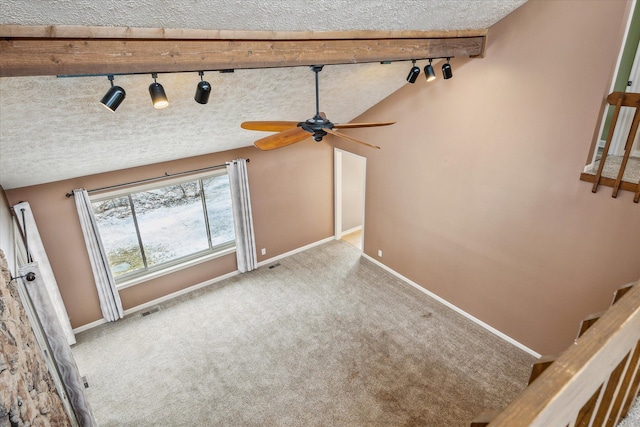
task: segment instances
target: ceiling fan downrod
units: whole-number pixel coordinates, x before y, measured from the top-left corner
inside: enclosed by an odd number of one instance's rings
[[[298,124],[299,126],[305,130],[313,134],[312,137],[316,142],[320,142],[327,133],[324,129],[332,129],[333,125],[327,118],[322,116],[319,109],[319,78],[318,73],[323,69],[324,65],[314,65],[310,67],[315,74],[315,92],[316,112],[314,117]]]
[[[310,67],[315,74],[315,88],[316,110],[316,118],[320,118],[319,105],[319,78],[318,73],[323,69],[323,65],[315,65]]]

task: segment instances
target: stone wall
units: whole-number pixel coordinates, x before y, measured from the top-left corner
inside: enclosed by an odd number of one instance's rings
[[[0,396],[0,426],[62,427],[71,425],[46,365],[42,351],[36,339],[30,323],[18,294],[17,283],[11,279],[4,253],[0,249]]]

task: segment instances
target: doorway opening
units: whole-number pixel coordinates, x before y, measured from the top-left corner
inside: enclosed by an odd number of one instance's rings
[[[335,237],[352,245],[362,251],[364,242],[365,185],[366,179],[366,158],[334,147],[335,214]]]

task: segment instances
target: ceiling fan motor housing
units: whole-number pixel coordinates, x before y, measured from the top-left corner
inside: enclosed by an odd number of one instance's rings
[[[313,139],[317,142],[322,141],[323,137],[327,135],[327,132],[323,129],[331,129],[335,126],[331,121],[318,115],[304,122],[298,123],[298,126],[308,132],[313,133]]]

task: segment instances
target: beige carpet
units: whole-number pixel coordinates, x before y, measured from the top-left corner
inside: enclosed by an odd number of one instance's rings
[[[87,375],[89,397],[99,426],[467,426],[470,420],[485,410],[504,408],[525,386],[534,358],[416,290],[365,259],[356,248],[336,240],[279,261],[273,268],[266,266],[197,291],[158,306],[159,311],[143,316],[139,314],[78,334],[74,352],[82,375]]]

